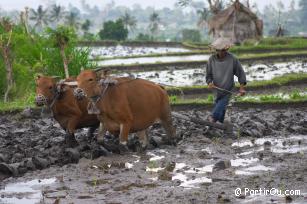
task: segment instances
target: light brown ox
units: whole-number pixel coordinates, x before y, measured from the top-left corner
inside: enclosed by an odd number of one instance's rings
[[[80,73],[77,78],[78,86],[80,88],[86,93],[87,97],[95,101],[98,99],[96,106],[100,111],[98,117],[105,129],[115,135],[119,135],[120,144],[126,147],[129,132],[130,133],[138,132],[137,133],[144,149],[148,145],[148,138],[144,130],[158,120],[161,122],[167,134],[167,141],[173,144],[175,143],[175,129],[172,124],[171,111],[167,92],[160,86],[152,82],[146,80],[140,79],[121,80],[121,78],[113,78],[118,79],[118,83],[114,85],[110,85],[103,96],[102,95],[106,85],[99,82],[100,77],[98,77],[94,71],[86,70]]]
[[[78,144],[74,136],[75,130],[80,128],[89,127],[88,136],[92,136],[94,131],[99,127],[99,121],[96,115],[89,115],[87,111],[88,99],[84,98],[80,100],[77,100],[74,95],[72,87],[64,83],[57,86],[56,80],[52,77],[38,75],[36,79],[36,105],[41,106],[45,105],[49,106],[52,112],[55,119],[66,132],[67,134],[65,138],[67,145],[71,146],[75,146]],[[68,79],[65,81],[72,81],[72,79]]]

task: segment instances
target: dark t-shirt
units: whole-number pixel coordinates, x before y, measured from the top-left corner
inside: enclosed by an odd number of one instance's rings
[[[234,87],[234,75],[238,77],[238,80],[240,84],[246,84],[246,76],[244,71],[239,61],[236,57],[231,54],[227,52],[226,56],[222,59],[218,59],[217,55],[215,54],[210,57],[207,64],[206,73],[206,81],[208,84],[212,82],[217,87],[231,91]],[[217,91],[217,97],[225,95],[229,93],[218,90]]]

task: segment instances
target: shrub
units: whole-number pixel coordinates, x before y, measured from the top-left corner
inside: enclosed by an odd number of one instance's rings
[[[182,33],[182,39],[183,41],[194,42],[200,42],[201,40],[201,36],[199,30],[193,29],[184,29],[180,32]]]
[[[125,27],[122,19],[119,19],[114,22],[115,21],[108,21],[103,24],[103,29],[99,31],[99,35],[102,40],[118,40],[116,41],[126,40],[128,36],[128,29],[126,28]]]

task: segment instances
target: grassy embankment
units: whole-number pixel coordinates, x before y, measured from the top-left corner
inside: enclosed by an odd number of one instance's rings
[[[294,91],[289,94],[286,94],[282,93],[266,95],[262,94],[254,96],[246,96],[240,97],[236,96],[232,97],[234,103],[242,103],[249,104],[247,103],[266,104],[275,104],[288,103],[303,102],[307,102],[307,94],[305,93],[301,93],[297,91]],[[178,96],[170,96],[170,98],[171,104],[176,105],[208,105],[213,104],[213,100],[214,100],[212,95],[208,95],[207,98],[189,99],[180,99],[176,97]]]

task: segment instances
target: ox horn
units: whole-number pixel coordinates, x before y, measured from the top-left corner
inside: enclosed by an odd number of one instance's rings
[[[104,69],[103,67],[99,67],[99,68],[94,69],[94,72],[98,72]]]
[[[58,76],[53,76],[50,78],[56,79],[60,79],[62,77]]]
[[[77,81],[72,81],[70,82],[64,82],[65,85],[72,86],[77,86],[78,85]]]

